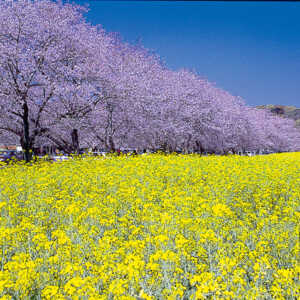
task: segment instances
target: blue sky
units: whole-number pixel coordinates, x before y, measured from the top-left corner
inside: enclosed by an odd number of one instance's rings
[[[108,31],[119,32],[125,41],[135,44],[139,39],[145,47],[155,51],[171,69],[187,68],[196,71],[198,74],[233,94],[243,97],[248,105],[277,104],[300,106],[300,2],[221,2],[145,1],[99,1],[76,0],[76,4],[89,4],[90,11],[86,14],[86,19],[93,24],[100,24]]]

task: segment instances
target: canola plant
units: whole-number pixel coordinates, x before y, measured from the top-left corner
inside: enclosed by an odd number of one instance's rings
[[[253,157],[227,156],[169,155],[152,154],[135,157],[124,156],[103,158],[89,157],[54,163],[39,162],[29,166],[21,163],[1,167],[0,173],[0,299],[146,299],[300,299],[299,282],[300,166],[300,152]]]

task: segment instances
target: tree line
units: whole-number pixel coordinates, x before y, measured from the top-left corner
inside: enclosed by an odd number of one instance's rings
[[[131,45],[122,41],[118,35],[107,32],[99,25],[93,26],[85,21],[84,15],[87,9],[80,6],[47,0],[0,0],[0,135],[6,139],[18,139],[25,152],[26,162],[31,160],[31,150],[44,144],[52,144],[68,153],[77,152],[84,145],[112,150],[121,148],[162,149],[171,151],[182,149],[199,151],[220,152],[267,149],[273,151],[296,151],[300,149],[300,134],[293,121],[262,110],[247,106],[243,100],[219,88],[193,72],[184,69],[175,71],[167,68],[156,54],[152,53],[140,45]]]

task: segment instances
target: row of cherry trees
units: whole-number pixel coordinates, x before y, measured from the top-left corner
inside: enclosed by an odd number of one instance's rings
[[[83,19],[84,7],[45,0],[20,0],[16,1],[0,0],[0,135],[12,139],[17,139],[25,150],[26,160],[29,161],[31,150],[35,147],[50,143],[70,153],[78,150],[83,146],[105,148],[109,150],[120,148],[161,148],[172,151],[178,149],[219,152],[266,149],[277,151],[296,151],[300,149],[300,135],[293,122],[265,111],[246,106],[241,98],[235,97],[195,74],[186,70],[174,71],[167,69],[157,56],[140,46],[134,46],[124,43],[115,35],[107,33],[99,26],[92,26]]]

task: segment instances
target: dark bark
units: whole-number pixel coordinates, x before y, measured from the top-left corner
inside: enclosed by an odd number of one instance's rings
[[[113,140],[113,137],[111,136],[109,136],[109,148],[111,152],[115,152],[116,148],[115,150],[115,144]]]
[[[30,162],[31,158],[31,153],[30,151],[31,147],[31,143],[29,133],[29,125],[28,110],[28,106],[26,102],[24,102],[23,107],[23,121],[24,133],[24,137],[23,141],[25,153],[25,158],[26,162]]]
[[[72,145],[73,151],[77,154],[79,154],[79,142],[78,131],[77,129],[73,129],[71,134],[72,138]]]
[[[201,142],[197,140],[196,143],[195,141],[197,151],[201,154],[204,152],[204,149]]]

